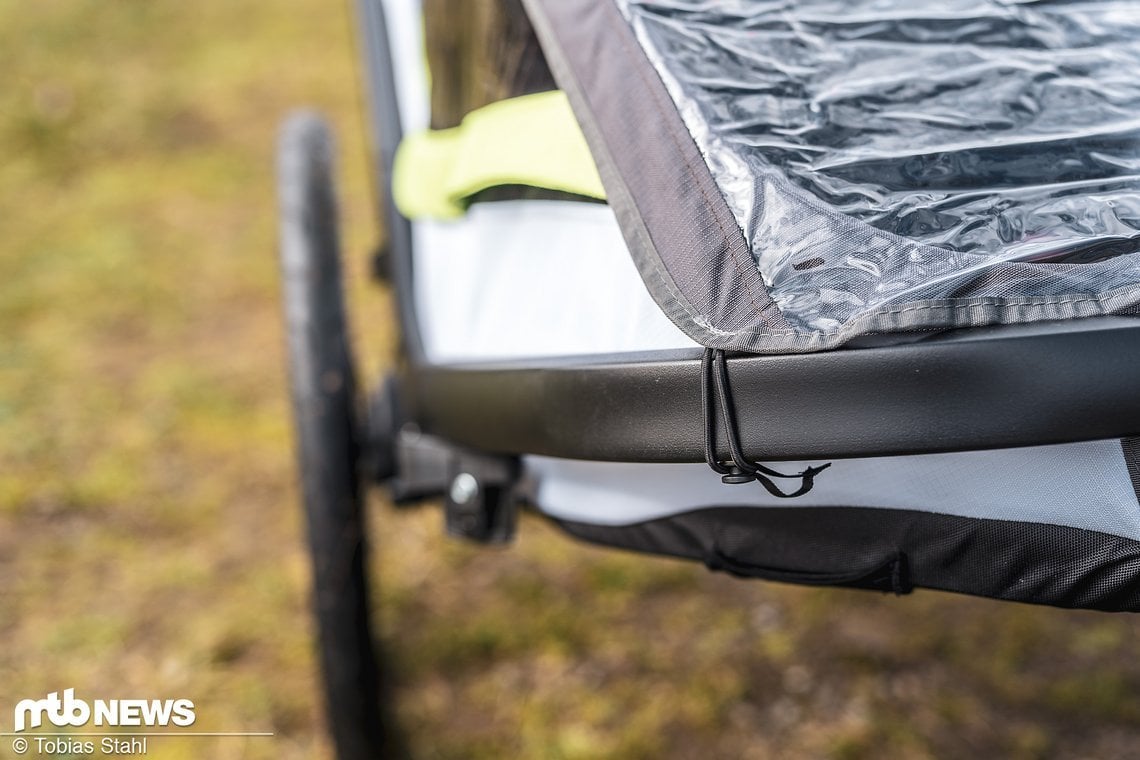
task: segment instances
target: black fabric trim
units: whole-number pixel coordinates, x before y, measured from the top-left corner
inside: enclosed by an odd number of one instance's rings
[[[1138,502],[1140,502],[1140,438],[1135,437],[1121,439],[1121,445],[1126,465]]]
[[[555,519],[571,535],[590,542],[645,552],[700,560],[709,567],[742,576],[797,583],[844,586],[902,593],[913,586],[1050,606],[1140,612],[1140,541],[1089,530],[1037,523],[962,517],[907,510],[831,507],[766,508],[712,507],[631,525],[599,525]]]
[[[605,200],[569,192],[518,184],[494,185],[473,194],[466,199],[468,205],[509,201],[562,201],[588,203],[599,205],[606,205]]]
[[[566,92],[596,160],[609,202],[619,219],[629,249],[650,292],[667,315],[690,337],[708,347],[742,350],[750,347],[761,329],[791,329],[766,289],[742,233],[664,86],[615,4],[610,0],[524,0],[558,85]],[[716,315],[715,326],[700,315]]]

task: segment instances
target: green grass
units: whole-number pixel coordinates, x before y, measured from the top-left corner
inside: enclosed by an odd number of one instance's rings
[[[294,478],[274,248],[273,146],[277,121],[294,105],[314,105],[330,116],[340,136],[341,182],[356,347],[364,374],[373,382],[391,349],[387,298],[364,278],[364,256],[374,237],[349,19],[344,4],[321,2],[0,0],[0,314],[0,725],[17,699],[73,686],[89,698],[186,696],[199,705],[199,730],[270,730],[274,740],[155,741],[149,754],[158,758],[307,758],[328,756],[311,640],[308,577]],[[437,511],[396,512],[376,498],[370,512],[376,545],[377,617],[396,669],[400,718],[421,758],[781,758],[1128,757],[1140,738],[1140,675],[1135,618],[1005,605],[926,592],[905,599],[741,582],[683,564],[579,546],[536,518],[523,519],[519,543],[506,550],[478,550],[443,539]]]

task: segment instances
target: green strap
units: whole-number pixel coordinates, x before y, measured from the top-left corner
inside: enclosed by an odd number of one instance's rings
[[[500,185],[527,185],[605,200],[605,194],[591,155],[565,95],[560,90],[516,97],[494,103],[469,113],[458,127],[442,130],[425,130],[405,137],[397,151],[393,174],[393,195],[397,206],[407,218],[454,218],[465,213],[467,199],[481,190]]]

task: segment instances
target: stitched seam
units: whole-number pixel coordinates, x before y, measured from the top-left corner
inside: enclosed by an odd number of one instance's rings
[[[1098,302],[1102,299],[1095,297],[1082,297],[1070,299],[1063,299],[1041,303],[1029,303],[1007,302],[996,300],[973,304],[945,305],[934,304],[921,306],[905,307],[885,312],[887,314],[899,314],[907,312],[938,309],[960,310],[981,307],[1015,308],[1013,307],[1039,308],[1044,306],[1094,302]]]
[[[628,39],[619,31],[617,36],[632,64],[651,96],[651,101],[661,115],[666,129],[683,160],[684,165],[694,180],[710,214],[716,222],[723,236],[724,242],[757,317],[761,316],[763,311],[758,302],[736,252],[730,241],[730,237],[719,215],[715,213],[712,201],[700,180],[691,159],[686,153],[670,118],[670,114],[665,108],[660,95],[637,61],[639,57],[633,50]],[[611,13],[619,13],[611,5]]]
[[[960,304],[949,303],[902,307],[868,312],[854,323],[874,317],[887,317],[912,312],[936,310],[954,312],[980,308],[989,308],[1002,310],[1021,309],[1040,309],[1048,307],[1084,303],[1096,303],[1101,305],[1112,296],[1113,292],[1098,296],[1042,301],[1025,301],[990,299],[978,303]],[[814,334],[823,337],[835,336],[843,333],[844,329],[825,331],[818,330],[807,333],[794,329],[770,329],[762,331],[749,330],[733,331],[733,335],[771,336],[800,335],[807,337]]]

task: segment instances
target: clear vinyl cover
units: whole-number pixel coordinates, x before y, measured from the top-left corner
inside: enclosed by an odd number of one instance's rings
[[[788,325],[800,333],[838,333],[869,314],[925,304],[960,304],[1027,299],[1059,306],[1058,317],[1092,315],[1107,303],[1134,303],[1140,284],[1140,133],[1140,4],[1126,0],[1099,2],[1011,2],[968,0],[917,3],[901,0],[614,0],[663,83],[743,234],[764,283]],[[1083,300],[1098,307],[1081,310]]]

